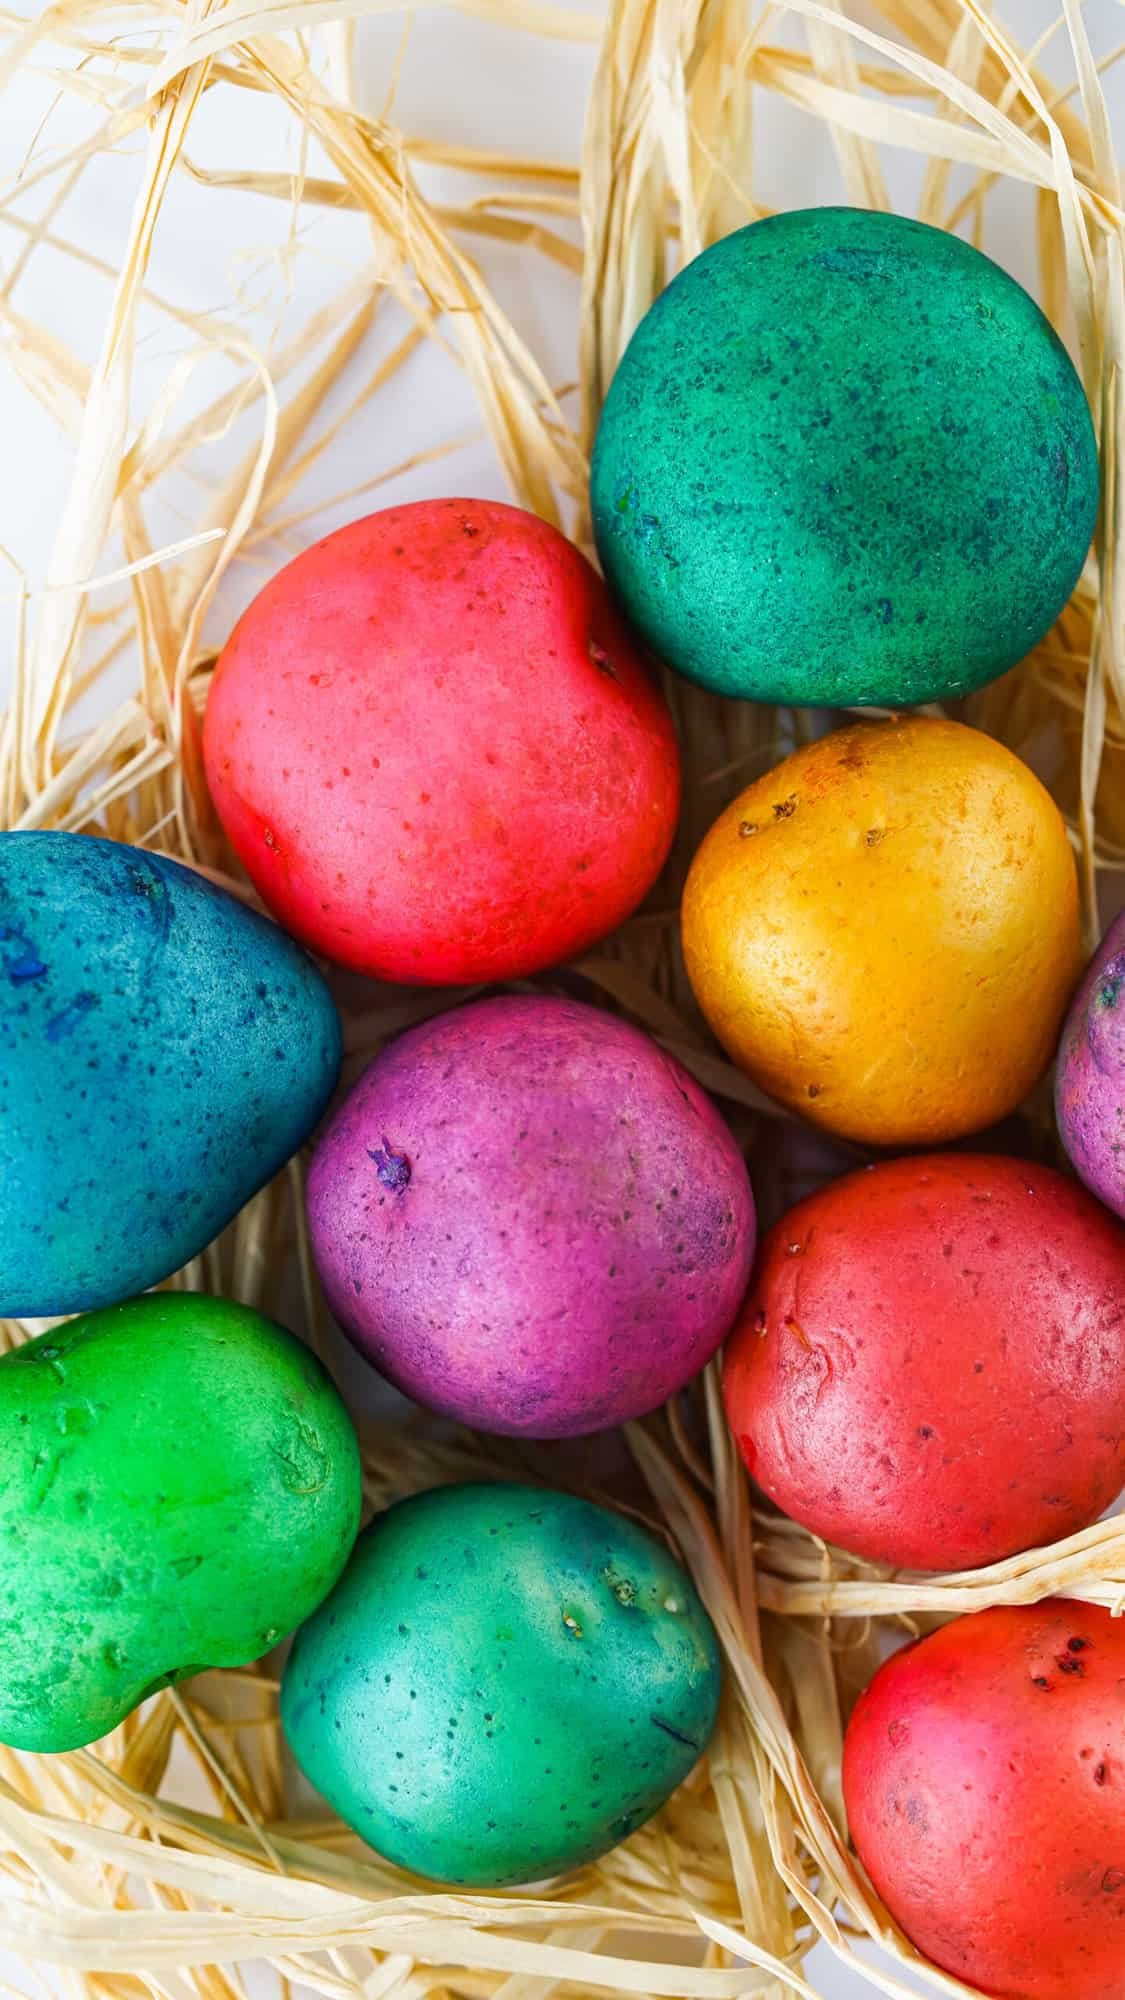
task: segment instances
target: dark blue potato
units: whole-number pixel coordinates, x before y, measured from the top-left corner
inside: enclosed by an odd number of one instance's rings
[[[312,963],[283,932],[186,867],[125,845],[77,834],[0,833],[0,1315],[38,1317],[90,1310],[152,1286],[201,1250],[303,1142],[326,1104],[340,1067],[340,1029],[331,995]]]

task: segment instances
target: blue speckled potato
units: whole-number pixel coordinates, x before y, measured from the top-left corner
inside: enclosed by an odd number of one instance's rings
[[[331,995],[312,963],[283,932],[190,869],[132,847],[72,833],[0,833],[0,1316],[48,1316],[87,1311],[150,1287],[199,1252],[304,1140],[324,1107],[340,1066],[340,1030]]]
[[[390,1508],[360,1538],[339,1583],[297,1636],[281,1690],[282,1723],[298,1764],[334,1807],[380,1853],[419,1874],[454,1884],[500,1885],[538,1880],[595,1857],[626,1837],[655,1813],[707,1748],[720,1698],[720,1662],[716,1636],[689,1576],[664,1545],[634,1522],[572,1495],[499,1483],[438,1488]]]

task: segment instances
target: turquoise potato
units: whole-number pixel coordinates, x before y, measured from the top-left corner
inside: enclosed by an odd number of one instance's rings
[[[219,1298],[182,1293],[149,1295],[74,1320],[0,1358],[0,1741],[21,1749],[48,1752],[73,1749],[106,1734],[147,1694],[206,1666],[236,1666],[257,1658],[314,1609],[338,1577],[356,1535],[361,1501],[360,1456],[347,1410],[319,1362],[289,1334],[253,1310]]]
[[[509,1485],[468,1485],[434,1490],[391,1508],[362,1535],[336,1589],[297,1636],[282,1686],[281,1719],[292,1751],[307,1777],[350,1825],[384,1856],[425,1877],[456,1884],[505,1885],[543,1878],[598,1856],[647,1820],[688,1773],[709,1742],[720,1695],[720,1664],[715,1634],[689,1577],[664,1546],[634,1523],[573,1496]]]
[[[47,1317],[88,1310],[151,1287],[201,1250],[303,1142],[325,1105],[340,1067],[340,1029],[331,995],[312,963],[283,932],[190,869],[130,846],[72,833],[0,833],[0,1316]]]
[[[613,379],[598,432],[592,470],[592,511],[602,566],[624,609],[655,652],[689,678],[725,696],[792,704],[901,706],[966,694],[1021,660],[1050,627],[1076,583],[1090,542],[1098,501],[1097,451],[1088,405],[1067,353],[1030,295],[986,257],[952,235],[888,213],[827,208],[783,214],[739,230],[702,254],[679,275],[639,325]]]

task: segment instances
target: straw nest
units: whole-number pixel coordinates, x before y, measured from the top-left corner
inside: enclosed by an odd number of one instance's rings
[[[467,379],[512,496],[584,539],[587,450],[602,395],[630,331],[676,265],[757,213],[750,152],[762,92],[829,128],[848,199],[886,206],[881,143],[925,155],[920,214],[976,237],[1002,183],[1024,185],[1045,307],[1078,356],[1101,440],[1104,503],[1095,549],[1074,600],[1031,661],[965,706],[969,718],[1041,760],[1072,825],[1092,933],[1099,873],[1125,866],[1125,551],[1118,470],[1125,354],[1122,206],[1100,74],[1115,52],[1092,52],[1079,0],[1063,0],[1049,49],[1017,49],[983,0],[787,0],[610,0],[605,19],[544,0],[453,0],[507,33],[586,40],[598,48],[579,164],[507,157],[400,130],[353,91],[353,30],[382,0],[64,0],[19,16],[0,9],[0,84],[9,90],[27,66],[90,112],[86,138],[58,147],[47,124],[0,200],[7,271],[0,288],[4,358],[62,429],[74,467],[47,574],[32,587],[9,556],[15,696],[0,724],[0,826],[99,830],[188,859],[247,896],[209,808],[198,754],[220,585],[269,536],[291,549],[320,531],[299,499],[312,468],[329,473],[338,433],[376,398],[385,409],[420,343],[439,342]],[[537,1450],[533,1467],[484,1438],[438,1439],[422,1421],[364,1426],[368,1502],[467,1473],[578,1483],[637,1508],[679,1545],[720,1631],[727,1667],[723,1718],[708,1758],[655,1821],[595,1866],[526,1896],[442,1894],[382,1863],[332,1820],[289,1815],[277,1719],[275,1661],[161,1693],[96,1749],[48,1759],[0,1751],[0,1945],[104,2000],[240,2000],[251,1960],[334,2000],[448,1995],[527,2000],[561,1990],[695,1997],[811,1991],[801,1966],[818,1937],[847,1960],[881,1941],[870,1978],[897,1994],[909,1968],[950,1993],[966,1989],[919,1963],[858,1871],[844,1838],[840,1783],[841,1721],[887,1638],[931,1617],[1063,1591],[1119,1608],[1125,1603],[1125,1529],[1114,1521],[987,1570],[955,1577],[890,1576],[846,1560],[754,1504],[723,1427],[714,1378],[595,1458],[581,1448]],[[628,1012],[677,1052],[724,1104],[776,1206],[801,1168],[786,1123],[717,1052],[693,1011],[677,955],[675,906],[685,858],[724,800],[801,728],[801,719],[707,699],[670,685],[684,746],[688,801],[678,852],[649,910],[590,958],[548,979]],[[356,238],[352,277],[297,335],[257,352],[243,330],[237,285],[203,317],[150,290],[147,267],[171,189],[187,173],[220,205],[231,186],[288,212],[294,299],[309,218],[343,210]],[[304,1241],[298,1161],[178,1280],[278,1309],[278,1273],[294,1262],[307,1337],[327,1336]],[[573,288],[579,383],[553,384],[482,278],[473,247],[484,236],[556,265]],[[108,307],[93,367],[25,308],[27,274],[50,255],[100,271]],[[207,99],[267,95],[300,136],[292,175],[208,156]],[[66,199],[113,150],[132,205],[112,261],[66,236]],[[447,1000],[350,983],[342,996],[352,1071],[388,1035]],[[203,509],[172,547],[149,539],[161,494],[173,483]],[[220,357],[226,386],[212,398],[187,396],[194,370]],[[140,375],[143,328],[156,325],[168,366]],[[423,192],[433,167],[465,196],[440,204]],[[211,447],[229,434],[240,448],[216,485]],[[439,456],[420,418],[414,465]],[[394,332],[370,362],[375,319]],[[8,1343],[40,1329],[9,1322]]]

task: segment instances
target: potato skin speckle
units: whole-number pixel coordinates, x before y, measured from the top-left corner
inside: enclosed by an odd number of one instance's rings
[[[407,1032],[376,1058],[341,1106],[318,1144],[307,1183],[313,1253],[332,1309],[363,1355],[422,1404],[488,1431],[537,1437],[576,1435],[611,1426],[656,1407],[706,1364],[730,1327],[749,1279],[755,1240],[754,1202],[745,1164],[720,1114],[686,1071],[638,1029],[597,1009],[564,999],[519,996],[473,1003]]]
[[[1007,2000],[1117,2000],[1125,1955],[1125,1624],[1100,1607],[1058,1599],[1031,1606],[997,1607],[957,1620],[891,1657],[858,1700],[846,1734],[842,1777],[850,1828],[859,1856],[892,1915],[921,1952],[961,1981]]]
[[[650,1818],[706,1749],[717,1713],[721,1668],[715,1634],[688,1575],[662,1544],[635,1524],[575,1496],[509,1485],[439,1488],[390,1508],[364,1532],[336,1589],[297,1636],[281,1690],[282,1724],[299,1765],[336,1811],[382,1855],[426,1877],[454,1884],[497,1886],[544,1878],[598,1856]]]
[[[1047,631],[1076,584],[1091,540],[1098,501],[1098,452],[1084,391],[1064,347],[1030,295],[986,256],[951,234],[893,214],[829,207],[774,215],[728,235],[690,262],[641,321],[609,387],[593,454],[591,493],[596,538],[605,574],[634,624],[658,655],[700,684],[724,695],[794,704],[904,706],[966,694],[1016,664]]]
[[[1071,1178],[1037,1165],[1002,1157],[949,1153],[885,1162],[834,1181],[790,1210],[764,1238],[750,1294],[724,1355],[724,1395],[730,1425],[752,1474],[782,1509],[833,1543],[873,1560],[915,1569],[949,1571],[981,1565],[1078,1531],[1093,1522],[1125,1483],[1125,1229]]]
[[[74,1320],[0,1358],[0,1743],[35,1751],[68,1751],[104,1736],[154,1687],[209,1666],[240,1666],[264,1654],[317,1605],[340,1573],[358,1529],[361,1493],[358,1449],[348,1413],[321,1365],[294,1337],[250,1308],[198,1293],[145,1296]]]

